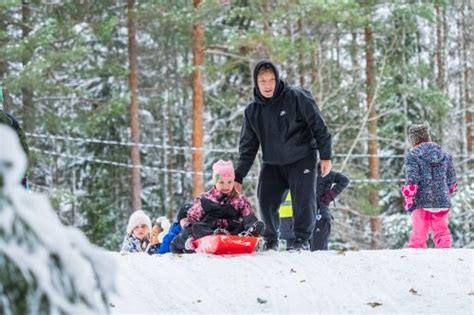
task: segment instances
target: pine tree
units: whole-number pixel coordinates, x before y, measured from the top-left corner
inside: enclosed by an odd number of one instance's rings
[[[26,192],[19,184],[26,166],[26,158],[22,151],[18,138],[12,129],[1,124],[0,126],[0,195],[0,314],[24,314],[97,313],[107,314],[109,310],[109,294],[115,290],[114,278],[115,270],[113,262],[91,244],[79,230],[72,228],[67,228],[62,225],[44,197]]]

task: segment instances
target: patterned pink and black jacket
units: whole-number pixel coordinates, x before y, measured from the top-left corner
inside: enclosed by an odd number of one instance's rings
[[[187,216],[190,224],[192,224],[200,221],[205,217],[205,212],[202,206],[202,199],[205,198],[221,205],[225,205],[230,204],[237,212],[239,219],[254,214],[250,203],[247,198],[240,194],[238,194],[234,197],[220,192],[214,187],[212,189],[206,192],[202,193],[194,200],[193,205],[189,210]],[[219,228],[227,229],[229,225],[228,219],[220,219],[216,221]]]
[[[451,209],[451,196],[457,189],[457,180],[452,156],[444,151],[437,143],[425,142],[416,146],[409,151],[405,157],[406,179],[406,185],[402,185],[402,192],[405,199],[405,209],[411,212],[415,209],[421,208],[426,209],[434,208],[441,209]]]

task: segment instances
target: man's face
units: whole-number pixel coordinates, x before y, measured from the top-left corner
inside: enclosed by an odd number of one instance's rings
[[[271,71],[267,71],[262,73],[257,76],[257,82],[258,88],[261,94],[262,95],[266,98],[271,98],[275,92],[276,82],[275,74]]]

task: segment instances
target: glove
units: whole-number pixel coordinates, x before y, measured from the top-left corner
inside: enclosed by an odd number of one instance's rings
[[[419,186],[412,184],[408,185],[402,185],[402,186],[401,190],[404,197],[404,209],[408,211],[413,207],[413,197],[416,195],[418,187]]]
[[[329,206],[330,203],[337,197],[337,193],[335,191],[331,190],[328,190],[320,199],[321,203],[325,205],[325,206]]]
[[[263,221],[256,221],[246,230],[240,233],[239,232],[239,236],[250,236],[257,237],[263,234],[265,227],[265,225]]]

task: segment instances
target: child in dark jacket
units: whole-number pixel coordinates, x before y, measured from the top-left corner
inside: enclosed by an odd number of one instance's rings
[[[150,218],[146,213],[141,210],[137,210],[130,216],[127,228],[127,233],[122,244],[121,252],[144,252],[150,254],[156,253],[156,244],[151,244],[150,240],[151,222]]]
[[[452,243],[451,236],[448,226],[448,217],[451,206],[450,198],[457,188],[457,181],[452,157],[439,146],[431,141],[427,125],[413,125],[409,127],[408,136],[409,141],[413,148],[405,155],[406,185],[402,185],[402,192],[405,199],[404,208],[411,213],[412,221],[412,232],[408,244],[409,248],[426,248],[430,227],[432,231],[435,247],[440,248],[450,248]]]
[[[172,252],[194,252],[193,241],[208,235],[217,234],[228,234],[237,235],[242,233],[253,236],[258,236],[264,231],[264,223],[258,220],[253,211],[248,199],[236,191],[234,187],[234,182],[235,176],[232,162],[220,160],[213,165],[213,177],[214,187],[210,190],[199,195],[194,201],[193,205],[189,210],[187,214],[187,221],[185,227],[172,243]]]
[[[334,219],[330,212],[329,205],[348,186],[350,182],[349,178],[339,172],[334,171],[330,171],[330,173],[324,177],[321,176],[321,171],[318,164],[317,193],[318,207],[316,219],[316,223],[311,240],[311,251],[322,250],[328,250],[328,242],[331,230],[331,221]]]
[[[331,222],[333,218],[330,212],[329,206],[332,201],[349,185],[350,181],[346,176],[339,172],[332,171],[324,177],[321,176],[320,164],[317,165],[318,172],[316,192],[318,202],[317,207],[316,224],[312,234],[310,246],[310,251],[323,250],[328,250],[328,242],[331,230]],[[291,197],[288,195],[285,201],[280,208],[281,232],[281,238],[286,240],[288,245],[288,249],[292,248],[292,242],[294,239],[293,228],[289,220],[292,220],[292,214]]]
[[[187,225],[187,214],[188,210],[192,207],[192,204],[184,204],[178,211],[175,222],[171,226],[168,233],[164,237],[158,251],[159,254],[163,254],[167,253],[171,251],[171,243],[175,238],[182,230],[183,226]]]

